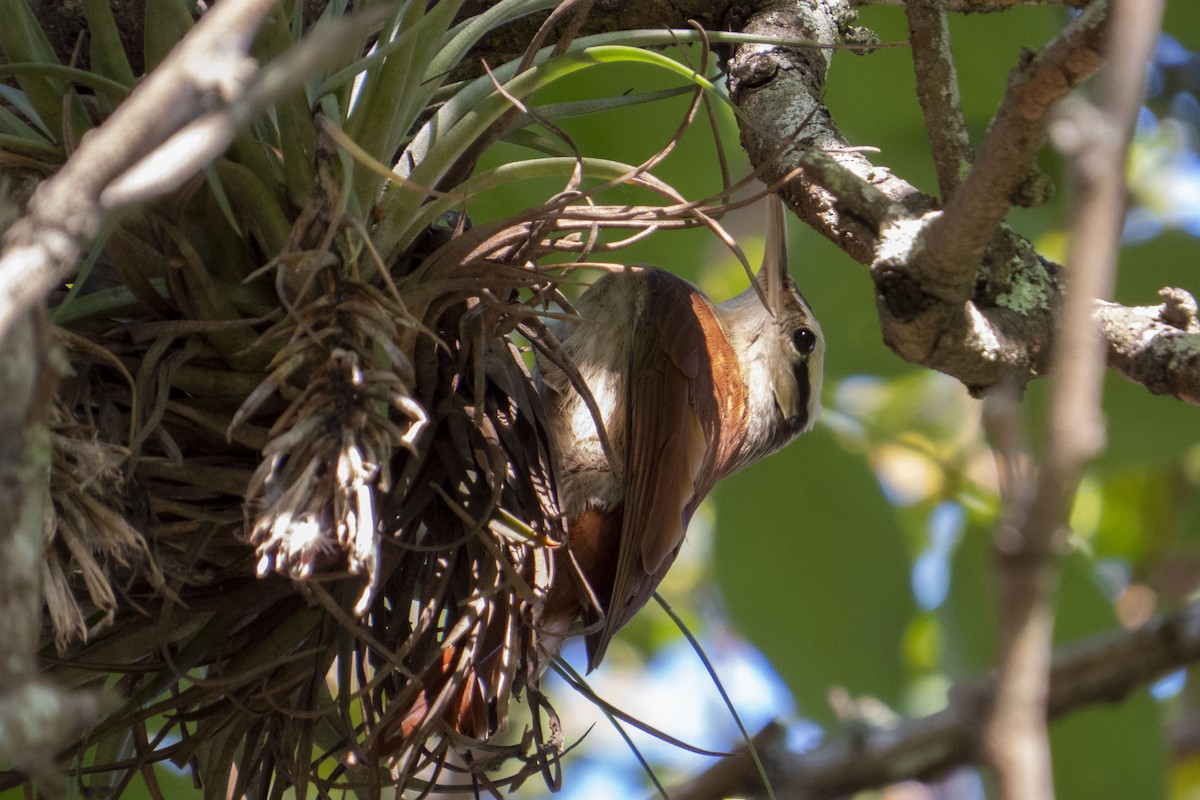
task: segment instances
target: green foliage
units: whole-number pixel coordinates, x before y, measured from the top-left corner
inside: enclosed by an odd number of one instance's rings
[[[29,65],[58,65],[58,60],[48,40],[27,4],[23,1],[6,4],[5,25],[0,26],[0,42],[6,63]],[[51,137],[58,137],[63,131],[63,98],[70,94],[64,81],[48,72],[21,72],[16,73],[16,80],[29,109],[37,115],[36,120]]]

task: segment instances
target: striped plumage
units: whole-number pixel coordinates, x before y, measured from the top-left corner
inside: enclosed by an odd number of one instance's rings
[[[600,608],[596,608],[579,582],[559,581],[546,604],[542,624],[547,652],[555,651],[554,633],[566,633],[577,617],[586,622],[590,670],[599,663],[613,635],[647,602],[677,556],[691,515],[716,482],[780,448],[811,427],[819,413],[824,344],[819,324],[787,272],[781,204],[774,200],[766,254],[754,285],[728,301],[715,305],[697,288],[668,272],[650,266],[602,276],[575,304],[580,321],[561,323],[556,332],[598,405],[617,463],[609,465],[591,413],[562,370],[545,358],[538,360],[558,463],[560,500],[568,522],[568,547]],[[559,574],[572,572],[566,553],[559,555]]]
[[[538,360],[541,389],[558,467],[558,493],[567,524],[567,544],[555,552],[553,582],[535,627],[540,672],[558,652],[564,639],[576,633],[586,636],[589,671],[601,661],[614,634],[646,604],[676,558],[693,513],[717,481],[775,451],[812,427],[820,409],[824,340],[818,323],[787,272],[782,204],[772,196],[765,258],[753,285],[735,298],[715,305],[699,289],[668,272],[654,267],[637,267],[600,277],[574,304],[579,320],[559,323],[553,330],[594,397],[612,448],[612,461],[605,453],[591,412],[562,369],[542,355]],[[486,737],[504,722],[494,712],[500,653],[483,646],[484,655],[448,703],[439,704],[445,725],[472,739]],[[427,689],[386,738],[384,752],[398,746],[424,718],[455,668],[459,656],[453,648],[444,653],[442,674],[427,676]]]

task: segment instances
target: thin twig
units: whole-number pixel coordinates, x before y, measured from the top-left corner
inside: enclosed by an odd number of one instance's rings
[[[933,0],[912,0],[905,5],[918,97],[923,111],[942,201],[944,205],[961,183],[974,158],[961,106],[956,69],[951,51],[947,16],[944,4]]]
[[[1055,124],[1055,141],[1073,157],[1079,191],[1069,255],[1070,277],[1054,355],[1045,453],[1033,483],[1019,481],[997,535],[1001,619],[999,627],[1001,654],[996,691],[983,738],[984,751],[996,771],[1000,797],[1009,800],[1049,800],[1054,794],[1046,719],[1049,690],[1054,604],[1058,579],[1055,551],[1068,523],[1070,507],[1086,463],[1103,449],[1105,434],[1100,404],[1105,355],[1093,318],[1095,303],[1111,296],[1124,207],[1124,165],[1143,88],[1144,74],[1161,24],[1162,2],[1115,0],[1107,44],[1112,59],[1103,72],[1102,99],[1096,107],[1079,102],[1068,116]]]
[[[961,302],[969,297],[983,252],[1013,203],[1018,187],[1026,180],[1043,145],[1051,111],[1057,102],[1100,66],[1102,37],[1108,0],[1098,0],[1074,20],[1037,55],[1015,73],[973,167],[960,189],[956,191],[940,217],[932,221],[924,232],[920,271],[928,292],[948,302]]]

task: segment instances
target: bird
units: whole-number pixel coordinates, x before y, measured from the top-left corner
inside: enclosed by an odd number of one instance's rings
[[[769,198],[764,259],[749,288],[732,298],[716,304],[696,287],[666,269],[638,265],[602,275],[573,304],[575,313],[549,327],[589,392],[600,422],[560,361],[542,350],[536,360],[538,385],[554,456],[559,506],[565,520],[566,541],[553,552],[553,578],[535,623],[537,674],[544,670],[571,636],[585,636],[588,672],[600,664],[615,634],[647,603],[677,557],[693,513],[718,481],[776,451],[812,428],[819,414],[826,340],[814,313],[788,273],[783,203],[773,193]],[[498,724],[486,706],[495,699],[499,657],[484,646],[472,674],[450,702],[437,704],[447,726],[465,737],[488,737]],[[444,677],[434,676],[429,688],[406,713],[400,733],[414,730],[431,707]],[[448,649],[439,675],[449,675],[459,657]]]
[[[560,504],[567,520],[567,542],[558,555],[558,571],[576,576],[553,584],[541,618],[542,651],[553,656],[578,617],[585,623],[588,672],[599,666],[615,633],[647,603],[677,557],[692,515],[716,482],[776,451],[813,427],[819,414],[825,345],[821,326],[788,272],[783,203],[772,193],[769,202],[764,259],[750,288],[718,305],[696,287],[668,271],[651,266],[604,274],[574,303],[578,319],[559,321],[554,332],[592,395],[612,449],[610,461],[591,410],[564,370],[544,355],[537,362],[557,465]]]

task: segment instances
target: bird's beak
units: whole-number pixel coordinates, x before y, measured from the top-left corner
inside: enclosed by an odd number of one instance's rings
[[[787,271],[787,247],[784,204],[774,193],[767,196],[768,207],[766,225],[766,239],[763,260],[757,278],[760,293],[768,310],[774,317],[781,312],[785,290],[785,278]]]

